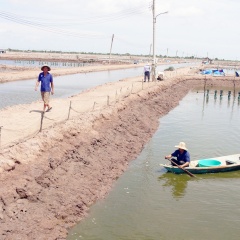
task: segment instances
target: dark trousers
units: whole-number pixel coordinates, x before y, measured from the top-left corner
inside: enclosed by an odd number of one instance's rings
[[[148,81],[150,81],[150,72],[148,71],[147,70],[144,74],[144,81],[145,83],[147,77]]]
[[[180,160],[180,161],[176,159],[172,158],[171,161],[174,162],[178,165],[182,165],[186,162]],[[177,166],[175,165],[172,163],[171,162],[172,166]]]

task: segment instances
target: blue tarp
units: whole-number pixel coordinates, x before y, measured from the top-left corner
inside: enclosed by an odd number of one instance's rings
[[[220,70],[216,69],[209,69],[207,70],[203,70],[201,73],[201,74],[206,75],[221,76],[225,76],[225,74],[223,70],[224,69],[218,69]]]
[[[212,74],[212,70],[204,70],[200,73],[204,74],[209,75],[207,74]]]

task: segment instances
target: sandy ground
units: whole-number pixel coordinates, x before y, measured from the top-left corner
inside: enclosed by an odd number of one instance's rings
[[[115,83],[109,83],[86,91],[80,94],[67,99],[56,99],[52,100],[53,111],[41,115],[42,101],[7,108],[0,111],[0,125],[3,126],[2,131],[0,158],[0,179],[1,183],[0,196],[0,239],[6,240],[19,239],[25,240],[66,239],[67,230],[86,216],[90,206],[98,200],[104,198],[111,189],[114,183],[128,167],[128,163],[137,157],[146,143],[158,128],[160,117],[166,114],[173,108],[177,106],[179,101],[194,87],[223,86],[240,87],[240,82],[232,77],[224,77],[220,78],[206,77],[194,74],[195,70],[189,68],[167,73],[165,81],[157,82],[142,83],[142,77],[124,79]],[[43,130],[39,132],[41,117],[43,115]]]

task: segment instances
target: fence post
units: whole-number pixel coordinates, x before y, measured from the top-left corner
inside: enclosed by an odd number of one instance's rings
[[[234,87],[234,92],[233,95],[235,99],[235,80],[233,81]]]
[[[72,102],[70,100],[70,104],[68,114],[68,121],[70,116],[71,104]]]
[[[1,131],[3,126],[0,126],[0,149],[1,147]]]
[[[40,132],[42,131],[42,126],[43,122],[44,112],[42,112],[41,115],[41,120],[39,133]]]
[[[94,102],[93,107],[92,111],[93,110],[94,110],[96,102]]]
[[[207,80],[205,78],[204,85],[204,94],[205,96],[206,84]]]

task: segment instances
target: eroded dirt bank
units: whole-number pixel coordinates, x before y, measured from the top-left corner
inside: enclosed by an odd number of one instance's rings
[[[0,197],[0,224],[1,240],[20,239],[25,240],[66,239],[67,230],[86,215],[90,205],[102,198],[108,193],[116,180],[126,169],[130,161],[136,158],[158,127],[158,119],[169,112],[173,108],[178,105],[179,100],[183,98],[192,87],[197,86],[204,87],[205,80],[200,78],[178,79],[169,83],[138,94],[134,94],[112,107],[107,108],[94,116],[86,115],[55,127],[45,132],[45,141],[41,143],[44,147],[40,154],[36,151],[37,159],[26,164],[17,164],[14,170],[2,173],[0,178],[1,182]],[[206,86],[233,86],[233,80],[227,80],[211,79],[207,81]],[[36,140],[31,139],[26,143],[20,144],[22,150],[29,147],[33,148],[37,145]],[[240,87],[239,82],[234,81],[235,87]]]

